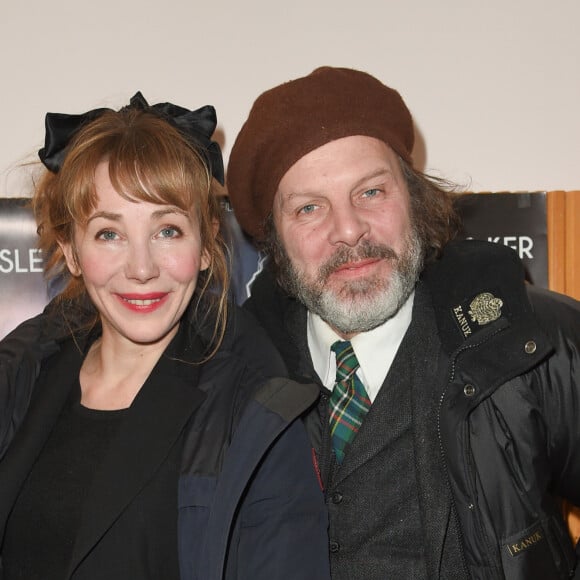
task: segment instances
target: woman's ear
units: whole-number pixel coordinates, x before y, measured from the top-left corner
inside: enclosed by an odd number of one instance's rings
[[[212,261],[211,255],[208,249],[206,247],[202,253],[201,260],[201,264],[200,271],[206,270],[210,265]],[[214,219],[212,222],[212,233],[214,240],[217,235],[219,231],[220,224],[218,219]]]
[[[81,269],[80,269],[72,243],[68,242],[67,243],[58,241],[58,243],[64,256],[68,269],[72,276],[77,277],[81,275]]]
[[[211,257],[208,250],[206,249],[202,251],[201,260],[200,271],[204,271],[208,269],[211,263]]]
[[[212,228],[214,240],[217,235],[219,231],[220,225],[220,223],[218,219],[213,219],[212,222]]]

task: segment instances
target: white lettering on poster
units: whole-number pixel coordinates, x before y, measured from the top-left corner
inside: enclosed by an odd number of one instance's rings
[[[35,248],[30,248],[26,251],[22,252],[18,249],[9,249],[5,248],[0,250],[0,273],[6,274],[13,273],[43,273],[43,261],[40,250]]]
[[[497,243],[501,243],[515,250],[521,259],[525,257],[529,259],[533,259],[532,251],[533,245],[533,241],[531,237],[527,236],[507,236],[503,237],[499,236],[497,237],[488,237],[488,240]]]
[[[491,242],[503,244],[511,248],[516,251],[521,259],[525,258],[529,259],[533,259],[534,257],[532,253],[534,243],[532,238],[528,236],[490,236],[486,239]],[[467,239],[473,239],[471,236]]]

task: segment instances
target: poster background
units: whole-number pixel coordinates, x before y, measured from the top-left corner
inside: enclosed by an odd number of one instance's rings
[[[549,287],[548,278],[547,208],[545,192],[534,192],[532,193],[488,193],[466,194],[459,196],[456,206],[463,220],[463,237],[491,241],[509,246],[517,252],[524,264],[528,281],[545,288]]]
[[[0,337],[2,337],[20,322],[40,312],[49,298],[49,289],[44,280],[42,258],[36,249],[36,227],[31,211],[27,206],[27,199],[0,199]]]

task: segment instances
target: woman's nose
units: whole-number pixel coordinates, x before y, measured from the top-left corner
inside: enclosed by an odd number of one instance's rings
[[[129,279],[133,279],[138,281],[144,283],[159,276],[159,267],[152,248],[148,242],[132,243],[128,253],[126,267],[126,274]]]

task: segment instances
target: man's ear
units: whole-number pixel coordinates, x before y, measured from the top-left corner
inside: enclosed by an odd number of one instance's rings
[[[68,268],[72,276],[77,277],[81,275],[81,269],[80,269],[72,243],[68,242],[67,243],[58,241],[58,243],[62,251]]]

